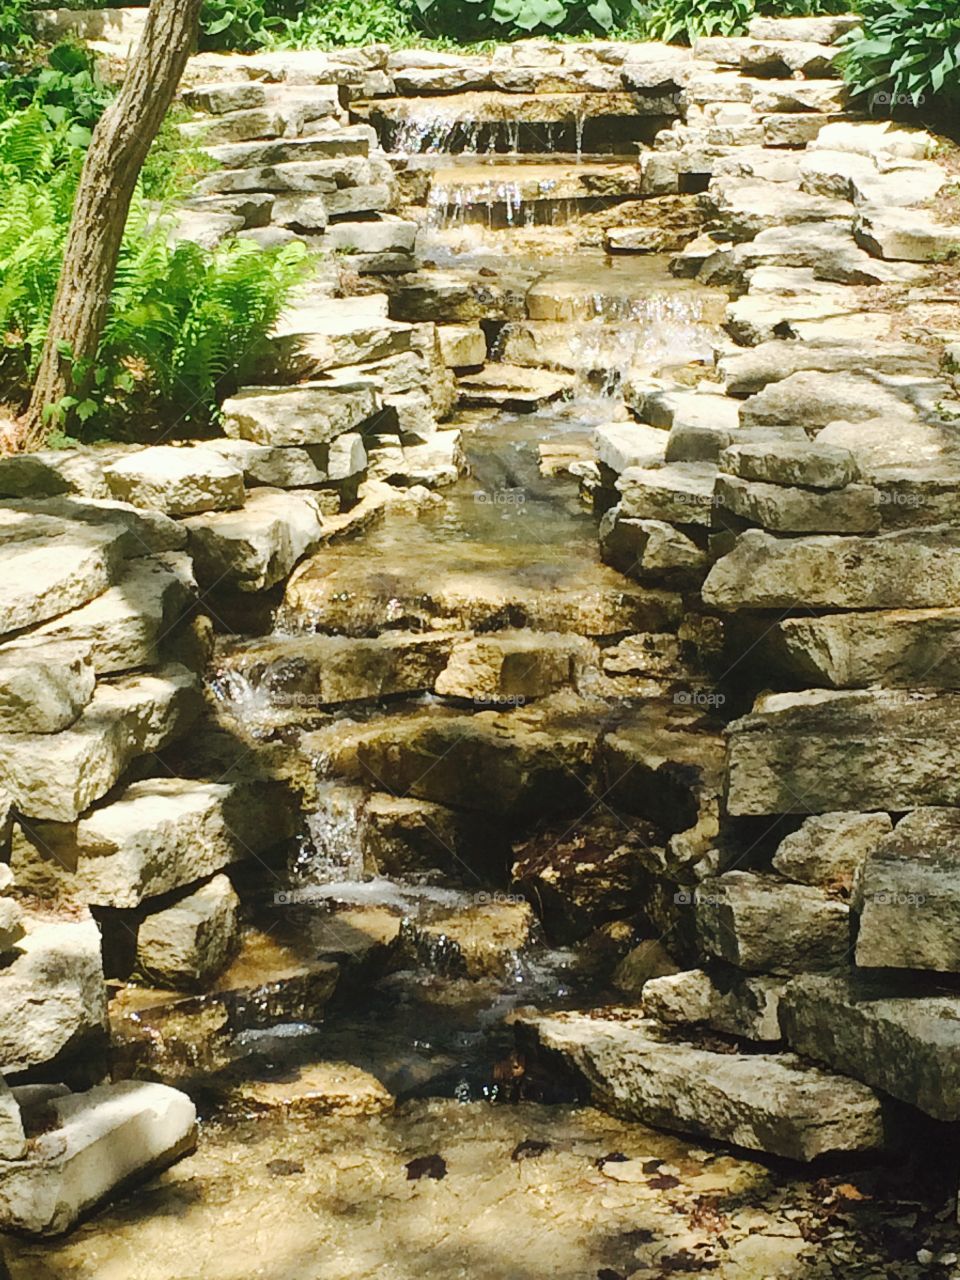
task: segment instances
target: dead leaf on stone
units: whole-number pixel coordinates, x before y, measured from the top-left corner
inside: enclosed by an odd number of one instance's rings
[[[598,1168],[602,1168],[605,1163],[622,1163],[628,1161],[630,1158],[621,1152],[613,1152],[598,1158],[595,1163]]]
[[[843,1199],[855,1201],[862,1201],[871,1199],[871,1197],[860,1192],[858,1188],[851,1184],[840,1184],[834,1190],[835,1195]]]
[[[441,1181],[446,1175],[447,1167],[445,1160],[439,1154],[432,1154],[415,1158],[405,1165],[408,1180],[418,1180],[424,1177]]]
[[[304,1172],[304,1166],[302,1162],[284,1159],[275,1159],[268,1162],[266,1166],[267,1170],[274,1176],[279,1177],[285,1177],[300,1174]]]
[[[647,1184],[651,1189],[658,1190],[667,1190],[672,1189],[680,1185],[680,1179],[672,1175],[659,1175],[648,1179]]]
[[[517,1144],[511,1155],[511,1160],[517,1162],[525,1159],[538,1157],[551,1148],[549,1143],[531,1139],[526,1139]]]

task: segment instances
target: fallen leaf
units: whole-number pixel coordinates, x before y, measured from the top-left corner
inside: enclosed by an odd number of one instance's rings
[[[445,1160],[439,1154],[432,1154],[415,1158],[405,1165],[408,1180],[418,1180],[425,1177],[441,1181],[446,1175],[447,1167]]]
[[[517,1162],[527,1158],[537,1157],[549,1150],[549,1143],[527,1138],[516,1145],[511,1155],[511,1160]]]

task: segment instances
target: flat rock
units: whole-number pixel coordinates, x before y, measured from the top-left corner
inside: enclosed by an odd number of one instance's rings
[[[291,388],[247,388],[223,403],[223,429],[229,437],[270,445],[303,445],[326,444],[344,433],[355,431],[359,425],[376,413],[380,406],[376,391],[371,383],[312,382]]]
[[[761,440],[752,435],[748,441],[734,443],[720,454],[719,471],[746,480],[781,486],[798,486],[826,490],[843,490],[859,481],[860,475],[854,456],[849,451],[817,442],[769,438]]]
[[[815,815],[804,820],[799,829],[782,839],[773,859],[773,866],[778,873],[789,880],[833,890],[851,891],[855,874],[865,859],[892,830],[892,821],[887,813],[861,813],[848,811]]]
[[[750,972],[792,973],[802,971],[829,969],[845,961],[851,947],[848,905],[829,898],[823,890],[807,885],[797,885],[747,872],[732,871],[718,878],[703,880],[695,893],[698,939],[705,953]]]
[[[128,908],[192,883],[283,842],[293,831],[291,801],[279,784],[264,782],[205,782],[176,778],[158,778],[132,783],[110,803],[88,812],[74,823],[26,822],[16,836],[12,862],[20,885],[28,891],[93,905]]]
[[[295,1067],[278,1080],[242,1080],[233,1093],[245,1108],[259,1113],[267,1112],[315,1116],[365,1117],[385,1115],[394,1109],[395,1098],[376,1076],[349,1062],[325,1061]]]
[[[239,920],[240,902],[227,876],[219,874],[199,888],[161,910],[149,914],[141,921],[137,934],[136,964],[138,970],[156,984],[178,988],[203,987],[223,970],[239,945]]]
[[[125,563],[114,585],[88,604],[41,626],[31,634],[44,643],[82,646],[87,652],[97,676],[159,665],[163,659],[163,642],[172,632],[194,598],[195,588],[190,562],[185,556],[172,555],[159,558],[139,558]]]
[[[797,372],[814,371],[823,373],[844,372],[860,372],[867,366],[872,372],[899,375],[915,375],[920,372],[932,374],[938,372],[936,359],[915,343],[860,343],[855,341],[829,344],[776,340],[759,344],[751,349],[723,355],[717,362],[729,395],[750,395]]]
[[[718,505],[739,519],[778,533],[867,533],[877,531],[881,524],[880,492],[871,486],[852,484],[845,488],[826,491],[797,488],[720,475],[716,481],[715,495]]]
[[[105,468],[105,475],[113,497],[135,506],[161,510],[167,514],[181,516],[212,510],[223,510],[241,506],[244,499],[243,472],[222,455],[202,447],[153,446],[127,456]]]
[[[578,636],[560,633],[506,630],[458,642],[454,645],[446,666],[436,679],[435,691],[444,696],[469,699],[480,704],[501,705],[521,704],[529,698],[540,698],[562,688],[577,685],[586,667],[596,666],[596,649],[590,642]]]
[[[16,498],[43,498],[66,494],[74,494],[88,497],[107,498],[109,493],[102,469],[93,456],[76,450],[56,450],[52,449],[0,457],[0,496]]]
[[[898,996],[876,980],[804,974],[790,982],[781,1001],[781,1024],[787,1041],[796,1052],[864,1082],[945,1122],[960,1120],[960,1008],[954,995]]]
[[[162,1084],[123,1080],[82,1093],[53,1098],[49,1103],[55,1126],[38,1137],[24,1160],[0,1163],[0,1223],[6,1229],[37,1236],[59,1235],[69,1229],[84,1213],[106,1198],[114,1189],[135,1178],[146,1178],[193,1150],[197,1140],[196,1109],[188,1096]]]
[[[318,498],[310,491],[265,488],[252,489],[242,510],[191,517],[186,521],[198,581],[207,588],[228,586],[247,593],[263,591],[283,581],[303,557],[315,549],[325,537],[326,526],[323,508]]]
[[[725,975],[721,977],[712,976],[703,970],[689,970],[649,980],[643,987],[643,1012],[668,1025],[703,1026],[721,1033],[759,1042],[778,1042],[781,1038],[778,1017],[779,998],[785,986],[785,979],[762,976]]]
[[[855,1082],[805,1065],[792,1055],[718,1053],[666,1038],[660,1025],[626,1010],[616,1010],[617,1018],[569,1013],[524,1017],[520,1024],[521,1043],[530,1039],[542,1054],[561,1057],[586,1079],[597,1104],[633,1120],[802,1161],[835,1152],[875,1149],[883,1144],[883,1117],[880,1101],[872,1091]]]
[[[917,160],[925,159],[935,148],[934,139],[926,130],[899,125],[889,120],[864,122],[846,122],[831,124],[822,132],[816,144],[816,148],[831,151],[839,151],[874,157],[893,156]]]
[[[0,1057],[6,1073],[11,1074],[89,1049],[104,1038],[106,1026],[106,991],[103,975],[99,929],[91,919],[74,922],[47,922],[29,919],[27,932],[0,972]]]
[[[715,563],[703,586],[704,601],[724,609],[813,608],[869,609],[922,608],[960,605],[960,531],[944,525],[931,530],[921,529],[882,534],[874,538],[818,536],[782,540],[755,529],[740,535],[732,552]]]
[[[844,810],[900,812],[923,806],[957,805],[960,792],[956,780],[956,752],[949,726],[957,708],[956,695],[879,690],[866,692],[809,691],[804,693],[771,695],[759,699],[753,712],[730,725],[727,809],[732,815],[831,812]]]
[[[629,468],[619,477],[617,487],[622,496],[621,513],[625,518],[662,521],[710,527],[714,521],[714,484],[716,469],[709,464],[674,463],[655,469]]]
[[[875,686],[960,688],[960,608],[939,609],[885,610],[789,618],[780,622],[772,639],[777,665],[807,684],[839,689]]]
[[[6,733],[56,733],[72,724],[93,696],[95,675],[89,647],[81,642],[60,642],[29,638],[0,647],[0,720]]]
[[[960,815],[956,809],[926,808],[909,814],[867,854],[856,883],[856,906],[861,916],[856,948],[856,965],[865,968],[913,969],[949,973],[960,972]]]
[[[200,695],[194,675],[181,666],[171,665],[151,674],[123,678],[112,683],[99,682],[91,701],[71,727],[57,734],[0,734],[0,773],[21,814],[29,818],[71,822],[115,785],[131,762],[142,753],[160,750],[191,725],[200,711]]]
[[[4,501],[0,510],[46,516],[80,525],[92,526],[96,530],[108,529],[114,532],[118,540],[118,549],[121,557],[130,558],[181,550],[186,546],[186,533],[177,521],[159,511],[142,509],[110,499],[90,498],[68,494],[51,498]]]
[[[594,433],[594,444],[599,461],[618,476],[629,468],[651,469],[662,465],[669,439],[667,432],[644,424],[626,421],[597,427]]]
[[[119,536],[115,530],[72,524],[51,518],[0,508],[0,635],[34,625],[87,603],[110,585],[111,578],[120,556]]]
[[[937,400],[943,386],[932,379],[885,377],[875,377],[865,374],[800,371],[768,386],[744,402],[740,417],[742,426],[765,426],[798,423],[811,432],[838,420],[856,422],[881,417],[892,419],[910,415],[916,405]]]
[[[913,209],[895,209],[885,208],[878,210],[862,210],[854,229],[855,239],[860,246],[873,255],[888,261],[921,262],[938,262],[960,254],[960,227],[938,223],[930,213]]]
[[[320,708],[396,695],[430,692],[443,673],[458,635],[451,632],[416,633],[388,632],[378,637],[360,638],[331,635],[276,636],[253,640],[232,649],[218,676],[228,689],[234,681],[244,682],[268,706],[268,714],[280,714],[287,708],[304,708],[308,714]]]
[[[442,325],[438,327],[438,336],[445,367],[453,369],[474,367],[482,365],[487,361],[487,340],[478,322],[473,324],[453,325]]]

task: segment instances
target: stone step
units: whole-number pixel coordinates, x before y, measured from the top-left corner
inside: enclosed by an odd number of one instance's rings
[[[244,500],[243,473],[223,457],[201,446],[182,447],[154,446],[133,452],[106,467],[104,474],[112,496],[134,506],[161,511],[172,516],[183,516],[205,511],[230,509],[241,506]]]
[[[324,132],[313,133],[304,137],[249,141],[203,147],[204,153],[216,161],[225,170],[262,169],[279,165],[353,156],[367,156],[376,144],[374,131],[365,126],[335,126]]]
[[[859,373],[866,367],[873,373],[896,375],[933,375],[938,371],[939,363],[936,353],[910,342],[883,343],[879,342],[815,344],[776,340],[755,345],[751,350],[721,355],[716,363],[729,395],[740,396],[754,394],[769,385],[800,371]]]
[[[316,112],[316,118],[337,114],[340,109],[339,93],[336,85],[280,84],[257,80],[206,83],[186,90],[183,95],[185,104],[197,110],[218,117],[255,110],[283,111],[292,104]]]
[[[811,222],[795,227],[775,226],[762,231],[751,241],[718,251],[705,261],[698,277],[710,285],[745,283],[746,273],[758,267],[767,266],[812,268],[816,279],[848,285],[871,285],[891,283],[907,283],[919,278],[919,268],[911,263],[881,263],[854,242],[851,229],[839,223]]]
[[[355,431],[382,408],[378,393],[372,382],[353,382],[331,379],[300,384],[292,388],[248,387],[223,402],[222,423],[225,434],[234,439],[243,439],[266,445],[293,446],[328,444],[341,435]]]
[[[141,754],[158,751],[188,729],[201,710],[201,699],[194,675],[182,667],[172,664],[151,674],[127,677],[98,684],[91,701],[70,728],[55,734],[0,733],[0,772],[20,814],[30,818],[72,823],[84,810],[114,787],[130,764]]]
[[[0,981],[4,998],[0,1002],[0,1057],[6,1074],[13,1075],[48,1062],[60,1062],[67,1069],[72,1056],[87,1053],[95,1063],[106,1044],[107,999],[102,967],[100,931],[92,919],[86,916],[78,920],[58,921],[27,917],[26,933],[5,963]]]
[[[854,220],[854,209],[848,201],[796,191],[787,183],[746,183],[741,179],[715,178],[701,200],[711,220],[709,226],[719,225],[734,240],[751,240],[761,231],[786,225],[790,226],[808,223],[836,223],[849,228]]]
[[[95,498],[108,498],[109,494],[102,471],[93,452],[74,450],[40,450],[30,453],[19,453],[0,458],[0,495],[4,498],[45,498],[71,494]]]
[[[960,973],[960,816],[955,809],[926,808],[907,815],[868,852],[858,872],[853,906],[860,916],[856,942],[856,962],[858,967]]]
[[[859,18],[853,14],[832,16],[802,17],[756,17],[751,19],[748,28],[748,34],[751,39],[780,41],[787,40],[811,41],[822,44],[831,44],[858,24]]]
[[[749,1041],[773,1043],[781,1040],[778,1014],[780,998],[786,986],[786,979],[777,977],[733,975],[725,970],[714,976],[703,970],[689,970],[684,972],[652,978],[643,986],[642,1003],[644,1013],[668,1026],[698,1026]]]
[[[330,214],[350,212],[342,206],[350,188],[356,188],[365,193],[373,190],[373,171],[363,149],[368,145],[366,139],[343,139],[335,136],[323,141],[329,158],[295,160],[256,167],[225,169],[206,175],[194,188],[197,195],[229,194],[246,192],[317,193],[331,197],[326,203]],[[380,205],[359,204],[357,212]]]
[[[560,158],[527,163],[477,162],[447,167],[434,174],[430,185],[429,202],[431,208],[469,222],[474,215],[485,219],[491,209],[506,205],[510,217],[523,218],[526,207],[542,202],[571,201],[590,201],[592,212],[596,200],[635,197],[639,195],[641,171],[638,163],[599,162],[590,159],[579,163],[572,157],[566,162]]]
[[[960,635],[960,608],[851,612],[808,618],[789,618],[777,624],[768,653],[776,668],[803,685],[833,688],[903,687],[960,688],[960,663],[957,658]]]
[[[364,548],[336,545],[302,566],[288,585],[282,613],[286,627],[360,636],[379,634],[391,628],[477,630],[524,627],[542,631],[572,632],[593,637],[670,629],[677,617],[678,597],[629,584],[618,573],[601,565],[586,566],[578,554],[575,568],[562,552],[544,556],[537,565],[525,561],[505,568],[500,550],[487,553],[450,542],[437,541],[426,556],[379,563]]]
[[[886,690],[832,692],[811,690],[801,693],[767,695],[759,698],[752,712],[730,725],[727,809],[731,815],[805,814],[845,810],[902,812],[921,806],[957,805],[959,794],[956,767],[958,753],[949,726],[960,701],[954,692]]]
[[[616,1009],[595,1013],[523,1014],[516,1020],[520,1045],[548,1062],[560,1060],[584,1079],[595,1103],[631,1120],[712,1139],[806,1163],[827,1154],[874,1150],[884,1146],[884,1110],[878,1095],[855,1081],[809,1066],[792,1055],[721,1053],[670,1037],[659,1024],[630,1010]]]
[[[280,317],[258,361],[263,371],[275,370],[277,381],[298,381],[317,379],[325,370],[387,359],[411,350],[413,333],[410,326],[387,318],[388,300],[386,295],[371,294],[355,298],[337,299],[305,297],[292,303]]]
[[[509,271],[494,277],[485,277],[478,283],[475,273],[432,270],[420,270],[403,278],[391,293],[390,314],[393,319],[415,323],[434,322],[438,324],[465,323],[486,320],[518,320],[526,317],[526,293],[538,274],[533,271]]]
[[[109,1012],[114,1069],[119,1076],[148,1071],[153,1077],[194,1087],[236,1061],[237,1033],[298,1022],[319,1022],[341,979],[341,964],[318,953],[314,931],[280,926],[276,937],[257,929],[248,929],[234,958],[203,995],[179,995],[168,990],[127,985],[111,1000]],[[330,931],[342,951],[345,932],[358,951],[362,950],[360,930],[333,926]],[[289,908],[288,898],[278,905]]]
[[[8,733],[56,733],[73,723],[93,696],[95,676],[89,645],[79,641],[60,641],[28,636],[0,647],[0,722]]]
[[[265,591],[286,579],[299,560],[316,549],[327,534],[327,515],[334,514],[321,495],[311,490],[286,490],[265,487],[251,490],[242,510],[191,517],[186,521],[197,580],[204,589],[230,589],[248,593]],[[339,508],[339,502],[334,498],[333,506]]]
[[[794,979],[787,987],[781,1005],[781,1022],[788,1044],[806,1057],[844,1072],[940,1120],[950,1122],[960,1119],[960,1020],[955,996],[916,991],[905,995],[880,978],[808,975]]]
[[[65,522],[80,530],[92,525],[96,531],[111,530],[117,535],[120,555],[127,559],[182,550],[186,545],[186,534],[179,522],[158,511],[136,508],[129,504],[112,500],[67,494],[51,498],[8,500],[0,504],[0,522],[4,519],[3,512],[18,513],[21,518],[31,517],[31,527],[40,530],[41,526],[36,518],[41,515]]]
[[[493,901],[451,910],[444,910],[427,913],[425,918],[408,917],[401,923],[394,949],[397,960],[401,965],[419,965],[447,976],[463,976],[472,980],[492,976],[503,978],[515,972],[520,955],[536,941],[538,933],[536,916],[527,901]]]
[[[669,433],[661,429],[630,421],[623,421],[599,427],[594,431],[594,446],[600,463],[617,477],[629,468],[651,469],[661,466],[664,462]]]
[[[209,447],[226,456],[243,470],[245,482],[248,486],[281,489],[295,489],[316,487],[339,488],[359,479],[367,468],[367,453],[362,435],[348,432],[325,445],[310,445],[302,447],[264,445],[245,440],[217,440],[209,442]]]
[[[0,1227],[34,1236],[60,1236],[80,1218],[119,1187],[153,1175],[195,1149],[197,1138],[196,1109],[188,1095],[154,1082],[124,1081],[99,1086],[87,1092],[53,1097],[48,1102],[49,1124],[25,1159],[5,1163],[0,1169]]]
[[[960,604],[960,530],[945,526],[926,529],[895,531],[872,538],[828,536],[780,539],[754,529],[740,535],[733,550],[715,564],[703,587],[704,602],[731,611],[747,609],[919,609]]]
[[[749,525],[784,534],[857,534],[878,532],[882,519],[881,493],[870,485],[852,484],[843,489],[816,491],[760,482],[722,474],[717,477],[715,492],[721,520],[737,530]]]
[[[179,889],[249,857],[255,857],[292,836],[294,827],[293,807],[288,793],[280,785],[266,782],[216,783],[164,777],[133,783],[109,803],[86,811],[75,822],[25,822],[15,836],[12,861],[20,887],[26,891],[70,902],[125,909],[138,907],[143,901]]]
[[[694,893],[699,946],[704,954],[748,972],[785,974],[832,969],[847,962],[852,948],[849,905],[829,896],[825,890],[814,886],[791,884],[774,877],[733,870],[721,876],[702,880]]]
[[[479,371],[459,378],[457,384],[460,404],[473,407],[490,407],[517,412],[532,412],[545,405],[570,395],[575,388],[575,378],[569,374],[524,368],[495,361]]]
[[[30,627],[85,604],[109,587],[122,558],[121,533],[115,528],[97,527],[32,513],[28,504],[22,510],[9,507],[0,508],[0,635]]]
[[[256,701],[266,703],[267,715],[314,715],[321,709],[345,703],[432,691],[458,638],[457,633],[418,633],[388,632],[372,639],[319,635],[269,637],[232,647],[220,664],[215,679],[229,697],[236,689],[249,689]]]
[[[118,573],[116,583],[89,604],[45,624],[29,634],[29,638],[83,647],[97,676],[159,665],[163,658],[163,642],[168,639],[187,610],[195,594],[192,566],[185,555],[168,553],[160,558],[143,557],[126,563]]]
[[[711,528],[714,524],[714,490],[717,468],[709,463],[670,463],[654,469],[628,468],[617,481],[617,488],[621,495],[621,514],[628,519],[652,520]]]

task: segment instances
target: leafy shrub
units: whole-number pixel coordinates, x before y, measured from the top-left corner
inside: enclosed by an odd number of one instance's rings
[[[279,27],[285,22],[296,18],[302,7],[298,0],[204,0],[200,20],[200,49],[250,51],[261,47],[268,42],[271,27]]]
[[[68,142],[79,146],[87,146],[94,126],[114,94],[114,90],[101,79],[94,56],[84,46],[66,41],[51,49],[45,61],[0,84],[0,102],[6,114],[32,106],[39,107],[53,125],[69,124]]]
[[[87,434],[122,434],[128,421],[179,419],[196,427],[214,419],[218,401],[247,376],[255,345],[269,331],[293,288],[306,272],[306,249],[298,243],[271,254],[245,241],[233,241],[212,252],[186,242],[172,249],[151,205],[138,194],[126,229],[106,323],[94,368],[76,371],[91,378],[91,391],[81,402],[68,397],[50,423],[57,428],[63,411],[70,410]],[[40,355],[55,291],[84,150],[72,140],[69,120],[56,124],[35,104],[0,123],[0,285],[0,397],[22,402]]]
[[[27,17],[27,0],[0,0],[0,60],[21,55],[32,42],[29,33]]]
[[[898,105],[909,104],[915,107],[936,99],[949,104],[960,102],[960,8],[955,0],[863,0],[861,7],[863,23],[843,38],[841,64],[854,93],[868,95],[872,105],[892,108]]]
[[[692,43],[694,39],[701,37],[739,35],[745,31],[750,20],[757,13],[753,0],[656,0],[647,15],[645,29],[649,38],[672,43],[682,40]]]
[[[418,23],[432,33],[464,40],[477,40],[529,35],[536,32],[563,34],[608,34],[635,21],[642,9],[636,0],[414,0]]]
[[[395,0],[339,0],[336,4],[308,5],[292,20],[277,20],[270,22],[269,42],[273,47],[316,48],[382,43],[397,45],[413,43],[417,37],[411,21],[412,5]]]

